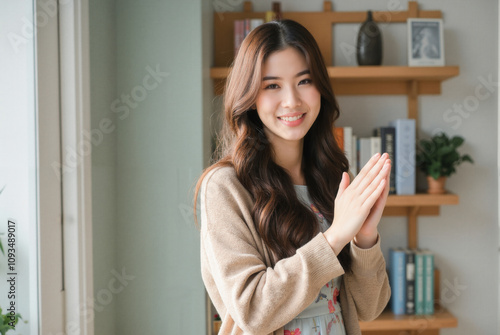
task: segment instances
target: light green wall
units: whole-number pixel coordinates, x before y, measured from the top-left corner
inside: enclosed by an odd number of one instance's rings
[[[205,293],[199,270],[199,234],[194,225],[190,190],[208,158],[209,142],[208,122],[213,94],[209,72],[212,43],[212,12],[208,2],[197,1],[140,1],[90,0],[90,36],[92,129],[98,130],[103,119],[110,119],[113,131],[103,135],[102,142],[93,146],[92,164],[94,264],[95,334],[205,334]],[[120,282],[113,273],[125,273],[125,281]]]
[[[134,278],[122,293],[117,294],[117,334],[201,334],[205,332],[205,293],[200,273],[199,256],[199,234],[192,219],[190,187],[203,168],[203,110],[202,11],[201,1],[147,1],[117,1],[117,97],[130,96],[131,102],[118,102],[117,161],[116,175],[117,185],[117,216],[116,229],[117,265]],[[151,71],[161,72],[156,81],[149,76]],[[157,87],[144,91],[145,86]]]
[[[108,295],[110,291],[108,286],[113,279],[112,270],[118,270],[116,262],[116,161],[116,132],[117,127],[115,115],[110,109],[110,104],[116,97],[116,16],[115,0],[90,0],[89,4],[90,54],[91,110],[91,128],[94,134],[94,144],[92,148],[92,182],[93,240],[94,286],[95,307],[94,312],[95,335],[106,335],[117,334],[115,325],[117,294]],[[100,124],[109,119],[113,124],[114,131],[108,134],[102,133]]]

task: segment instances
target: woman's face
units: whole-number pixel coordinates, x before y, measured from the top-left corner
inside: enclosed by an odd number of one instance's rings
[[[263,65],[261,85],[256,101],[256,107],[258,115],[263,123],[266,136],[273,145],[285,145],[298,141],[302,141],[316,119],[320,109],[321,95],[312,81],[308,66],[304,55],[294,48],[290,47],[270,54]]]

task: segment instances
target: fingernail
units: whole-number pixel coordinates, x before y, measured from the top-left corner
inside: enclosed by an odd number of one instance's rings
[[[380,153],[376,153],[372,158],[373,159],[378,158],[380,155]]]

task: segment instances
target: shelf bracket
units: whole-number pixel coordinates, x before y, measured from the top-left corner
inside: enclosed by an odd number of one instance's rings
[[[408,118],[417,120],[418,116],[418,81],[414,80],[408,81]]]
[[[418,244],[418,238],[417,223],[418,213],[420,210],[420,206],[414,206],[416,207],[412,207],[409,209],[408,218],[408,248],[412,249],[417,248]]]

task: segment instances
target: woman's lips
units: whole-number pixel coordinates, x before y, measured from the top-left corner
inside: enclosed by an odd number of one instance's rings
[[[302,123],[303,120],[306,113],[301,113],[303,114],[298,114],[291,116],[279,116],[278,119],[283,123],[288,126],[296,126]]]

